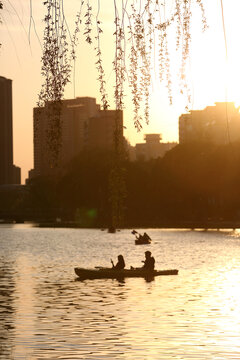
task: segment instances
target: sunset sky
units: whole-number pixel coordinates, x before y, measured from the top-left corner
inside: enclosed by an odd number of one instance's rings
[[[2,11],[2,23],[0,27],[0,41],[2,45],[0,52],[0,75],[13,80],[13,118],[14,140],[14,163],[22,168],[22,183],[24,183],[28,172],[33,166],[33,120],[32,116],[33,108],[36,104],[42,81],[41,76],[41,46],[38,38],[42,40],[43,21],[45,10],[42,1],[32,0],[32,20],[30,13],[30,0],[10,0],[4,2],[4,11]],[[221,0],[204,1],[209,28],[203,35],[201,31],[200,11],[193,11],[193,20],[191,54],[188,71],[189,85],[192,92],[192,102],[190,108],[201,109],[208,105],[212,105],[217,101],[235,101],[236,105],[240,105],[240,55],[239,44],[240,24],[239,20],[240,4],[238,0],[223,0],[228,55],[226,63],[226,52],[222,20]],[[131,95],[127,92],[124,114],[125,135],[133,146],[137,142],[143,142],[144,133],[162,133],[164,142],[171,141],[178,141],[178,117],[185,111],[186,99],[179,95],[179,89],[174,87],[178,84],[176,64],[177,55],[173,53],[172,60],[174,91],[174,102],[172,106],[169,105],[166,88],[156,78],[152,84],[151,99],[150,124],[144,126],[141,132],[137,133],[133,125],[131,102]],[[94,46],[90,46],[80,40],[77,56],[76,71],[76,96],[85,96],[96,97],[100,104],[100,98],[96,78]],[[114,75],[112,69],[112,64],[114,52],[113,27],[114,15],[111,0],[102,0],[102,6],[100,18],[104,25],[104,30],[102,51],[104,58],[108,92],[111,99],[113,93]],[[79,8],[80,0],[73,0],[65,2],[65,13],[70,29],[75,21],[75,15]],[[73,98],[75,93],[71,82],[66,89],[65,98]],[[111,109],[115,103],[111,100]],[[103,7],[108,1],[108,7]]]

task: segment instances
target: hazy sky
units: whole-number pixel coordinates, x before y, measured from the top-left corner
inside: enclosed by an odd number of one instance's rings
[[[38,39],[42,39],[43,19],[45,11],[42,1],[32,0],[32,14],[34,23],[31,19],[29,0],[8,0],[3,2],[5,8],[2,14],[3,22],[0,26],[0,41],[2,45],[0,52],[0,75],[13,80],[13,118],[14,140],[14,163],[22,168],[22,182],[24,182],[28,172],[33,166],[33,108],[36,104],[41,86],[41,45]],[[201,24],[198,13],[193,12],[194,25],[192,29],[193,37],[191,48],[191,58],[189,64],[189,83],[192,93],[192,109],[201,109],[208,105],[212,105],[217,101],[235,101],[236,105],[240,103],[240,93],[239,89],[240,79],[240,56],[239,45],[240,23],[239,19],[240,7],[239,0],[223,0],[228,54],[228,67],[226,67],[226,60],[221,8],[221,0],[204,0],[209,29],[202,35],[201,30]],[[133,125],[131,105],[131,96],[127,91],[126,102],[126,108],[124,112],[125,135],[133,145],[137,142],[143,142],[144,134],[153,132],[162,133],[164,141],[178,141],[178,118],[185,110],[186,100],[176,92],[173,106],[169,106],[166,88],[156,79],[152,85],[151,98],[150,124],[145,126],[141,132],[137,133]],[[100,103],[95,65],[96,58],[93,48],[81,41],[78,49],[75,80],[76,84],[76,96],[85,96],[96,97],[98,102]],[[113,21],[114,17],[112,8],[113,0],[102,0],[102,7],[100,17],[104,24],[103,50],[108,92],[112,100],[114,76],[112,69],[113,54]],[[80,0],[65,1],[65,13],[70,29],[74,22],[76,13],[79,8]],[[65,98],[74,98],[74,92],[72,82],[66,89]],[[173,74],[177,60],[180,55],[173,54],[172,58]],[[173,77],[174,84],[178,84],[177,78]],[[110,107],[114,108],[113,100]],[[226,85],[228,85],[228,90],[226,93]],[[35,24],[37,35],[34,29]]]

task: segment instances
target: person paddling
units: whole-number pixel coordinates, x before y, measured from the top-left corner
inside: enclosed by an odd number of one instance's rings
[[[145,257],[144,264],[142,268],[142,269],[146,270],[153,271],[155,266],[155,260],[153,256],[151,256],[151,252],[150,251],[146,251],[145,253]]]
[[[122,255],[118,255],[118,262],[117,262],[115,266],[112,259],[111,261],[112,265],[112,268],[117,270],[121,270],[125,268],[125,263],[124,259]]]

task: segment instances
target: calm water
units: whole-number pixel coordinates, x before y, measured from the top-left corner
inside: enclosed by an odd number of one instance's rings
[[[134,238],[128,229],[112,235],[99,230],[59,229],[41,229],[23,225],[0,225],[0,359],[46,359],[50,360],[61,359],[105,359],[147,360],[188,359],[240,359],[240,232],[216,232],[163,230],[147,230],[154,241],[153,245],[134,246]],[[130,278],[121,283],[116,280],[95,280],[77,281],[73,270],[74,266],[93,267],[97,265],[108,266],[112,257],[115,261],[118,254],[123,253],[127,265],[140,266],[147,248],[155,255],[157,269],[179,268],[179,276],[157,277],[153,282],[147,282],[141,278]]]

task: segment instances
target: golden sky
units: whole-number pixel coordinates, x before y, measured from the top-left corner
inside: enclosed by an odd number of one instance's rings
[[[10,0],[4,1],[3,22],[0,26],[0,41],[2,45],[0,52],[0,75],[13,80],[13,118],[14,140],[14,163],[22,168],[22,182],[24,183],[28,172],[33,166],[33,120],[32,116],[33,108],[36,104],[41,86],[41,47],[38,38],[42,39],[43,19],[45,10],[42,1],[32,0],[33,22],[30,13],[29,0]],[[239,0],[223,0],[228,56],[226,65],[225,45],[222,21],[221,0],[205,0],[204,2],[209,29],[202,35],[199,12],[193,11],[193,19],[191,53],[188,70],[189,84],[192,94],[191,109],[201,109],[208,105],[212,105],[217,101],[234,101],[240,105],[240,55],[239,44],[240,24],[239,20],[240,6]],[[131,95],[126,91],[126,108],[124,112],[125,135],[133,146],[137,142],[143,142],[144,133],[162,133],[164,141],[178,141],[178,118],[185,110],[186,101],[179,93],[179,89],[174,89],[174,102],[172,106],[169,105],[166,88],[156,78],[153,82],[151,92],[150,125],[144,125],[142,132],[137,133],[133,125],[131,105]],[[100,103],[95,65],[95,55],[93,47],[81,41],[78,48],[75,79],[76,83],[76,96],[85,96],[96,97],[98,102]],[[112,99],[114,77],[112,65],[114,52],[113,25],[114,14],[111,6],[113,0],[102,0],[100,19],[105,23],[102,48],[103,54],[107,54],[104,59],[108,93]],[[65,13],[70,29],[74,22],[76,13],[79,8],[80,0],[65,1]],[[173,83],[178,86],[177,72],[178,74],[177,60],[180,55],[172,54]],[[73,98],[75,93],[71,82],[66,89],[65,98]],[[111,100],[111,109],[115,103]],[[34,31],[34,23],[38,34]],[[108,7],[105,6],[108,1]]]

